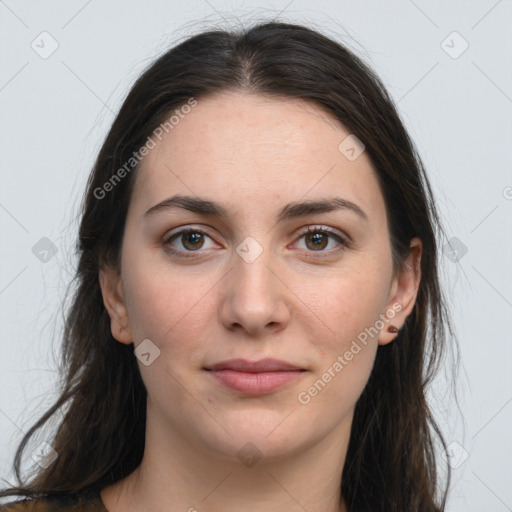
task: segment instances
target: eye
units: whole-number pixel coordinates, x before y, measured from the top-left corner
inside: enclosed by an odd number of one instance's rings
[[[300,234],[298,240],[305,239],[306,251],[309,253],[322,253],[312,257],[322,257],[330,255],[346,248],[351,247],[349,241],[341,234],[329,228],[318,226],[310,227]],[[189,227],[173,233],[166,237],[163,243],[167,251],[174,255],[186,257],[192,257],[197,256],[192,253],[202,253],[201,249],[208,249],[213,247],[212,245],[205,247],[205,239],[213,240],[209,235],[200,229]],[[338,246],[329,250],[325,250],[328,245],[330,240],[335,240]],[[176,242],[178,242],[181,247],[176,247]]]
[[[306,249],[310,252],[317,252],[330,254],[349,247],[349,243],[346,238],[337,232],[329,228],[318,226],[311,226],[300,234],[299,240],[304,238]],[[338,247],[327,251],[323,250],[329,245],[329,239],[337,241]]]
[[[164,244],[172,254],[178,254],[187,257],[187,252],[196,252],[204,248],[205,238],[212,239],[205,232],[194,228],[186,228],[172,234],[164,240]],[[176,249],[176,246],[171,243],[177,241],[182,246]]]

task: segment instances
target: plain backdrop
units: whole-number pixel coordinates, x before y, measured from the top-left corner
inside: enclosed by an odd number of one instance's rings
[[[246,25],[269,18],[307,24],[347,44],[376,70],[391,94],[427,168],[449,237],[440,263],[462,357],[458,375],[452,372],[453,357],[448,359],[430,394],[437,416],[449,445],[454,478],[448,511],[512,511],[512,389],[510,321],[512,317],[512,174],[511,169],[512,113],[512,1],[424,1],[289,0],[232,2],[225,0],[121,1],[74,0],[45,2],[0,0],[0,217],[1,237],[0,298],[0,476],[14,483],[11,466],[16,446],[24,433],[57,396],[57,373],[64,292],[73,274],[78,207],[87,177],[102,141],[128,89],[145,66],[174,43],[205,27]],[[451,390],[453,379],[457,384],[458,403]]]

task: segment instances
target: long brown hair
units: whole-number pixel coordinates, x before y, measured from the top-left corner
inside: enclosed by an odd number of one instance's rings
[[[222,91],[242,90],[280,97],[306,99],[327,110],[361,141],[376,170],[386,205],[395,268],[399,268],[408,253],[410,239],[416,236],[422,240],[421,279],[416,305],[393,343],[379,347],[371,376],[356,406],[340,489],[351,512],[444,511],[451,470],[446,467],[446,485],[440,485],[439,469],[436,465],[436,440],[446,447],[426,400],[427,389],[439,367],[451,329],[445,300],[440,285],[437,241],[442,238],[443,231],[423,164],[401,121],[395,107],[382,82],[368,66],[342,44],[303,25],[269,22],[234,31],[210,30],[191,37],[167,51],[145,70],[128,94],[100,150],[88,182],[82,208],[77,250],[79,258],[72,300],[66,316],[60,372],[64,376],[61,393],[55,403],[27,432],[16,451],[14,467],[19,486],[2,490],[0,497],[19,495],[35,498],[75,494],[103,488],[129,475],[141,462],[145,446],[146,392],[131,345],[120,344],[111,335],[110,320],[102,300],[98,276],[101,265],[118,265],[126,216],[138,164],[126,165],[157,127],[175,111],[191,100]],[[63,416],[50,443],[59,456],[48,468],[38,468],[24,484],[19,471],[22,453],[31,437],[62,409]]]

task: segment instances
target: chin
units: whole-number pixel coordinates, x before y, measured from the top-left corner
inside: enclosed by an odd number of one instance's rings
[[[252,412],[241,410],[228,416],[215,418],[226,430],[217,425],[214,434],[210,428],[203,439],[211,450],[217,453],[223,458],[232,462],[243,461],[246,457],[254,459],[264,457],[266,462],[270,462],[272,458],[274,462],[302,451],[315,442],[314,433],[308,436],[308,430],[302,421],[300,425],[290,420],[293,413],[285,420],[290,411],[283,412],[256,410]]]

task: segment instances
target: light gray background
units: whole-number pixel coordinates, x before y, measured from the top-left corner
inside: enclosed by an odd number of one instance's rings
[[[455,476],[448,511],[512,511],[512,437],[512,391],[510,322],[512,310],[512,175],[511,171],[512,111],[512,1],[321,1],[291,0],[231,2],[225,0],[123,1],[0,1],[0,173],[1,266],[0,271],[0,476],[14,482],[10,467],[16,446],[24,432],[55,399],[58,376],[56,372],[62,321],[60,305],[73,272],[77,209],[91,165],[126,92],[143,68],[170,45],[203,27],[272,18],[312,25],[349,45],[376,69],[391,93],[427,167],[450,238],[464,250],[457,258],[444,256],[441,264],[461,349],[461,373],[456,377],[461,414],[450,391],[451,358],[436,383],[431,398],[450,447]],[[31,249],[45,236],[58,248],[55,256],[45,255]],[[58,44],[57,50],[44,60],[30,45],[48,52],[51,42],[46,30]]]

